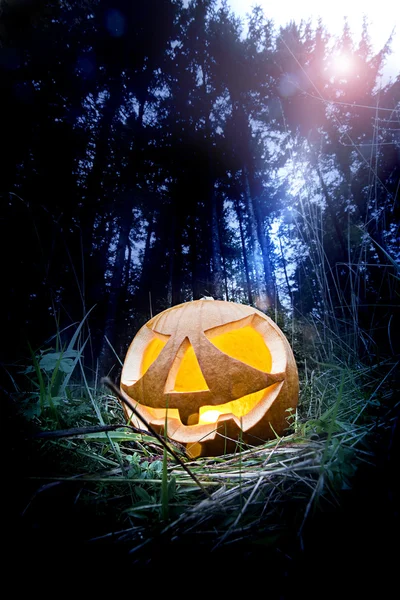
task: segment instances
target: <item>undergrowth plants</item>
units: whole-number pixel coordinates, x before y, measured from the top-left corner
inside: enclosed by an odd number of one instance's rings
[[[71,389],[72,391],[71,379],[79,371],[84,374],[82,363],[85,348],[89,339],[89,335],[82,339],[85,323],[91,311],[88,311],[87,315],[75,328],[68,343],[63,345],[62,336],[69,328],[57,332],[55,336],[49,340],[46,346],[35,351],[28,342],[32,364],[26,365],[21,374],[26,376],[30,384],[31,392],[27,399],[24,412],[26,416],[44,416],[50,413],[60,426],[60,419],[59,408],[66,402],[72,399]]]
[[[177,444],[169,445],[187,470],[148,432],[139,432],[126,423],[120,403],[114,395],[99,385],[91,387],[83,373],[82,346],[78,347],[76,331],[66,348],[47,349],[32,354],[33,365],[25,369],[25,376],[32,378],[34,387],[24,411],[36,426],[37,432],[31,441],[35,452],[46,457],[48,471],[32,472],[29,477],[37,485],[34,502],[28,500],[25,518],[35,518],[35,511],[48,492],[48,485],[58,483],[60,490],[74,487],[75,493],[67,510],[75,511],[81,505],[84,514],[90,513],[91,528],[86,532],[86,541],[121,543],[132,556],[132,560],[140,562],[152,547],[162,542],[177,544],[191,542],[220,550],[232,544],[248,543],[277,544],[291,531],[300,544],[306,523],[316,511],[339,506],[342,492],[352,487],[352,480],[359,465],[370,463],[373,459],[368,443],[370,433],[377,424],[369,409],[375,407],[379,395],[372,368],[348,361],[323,362],[311,358],[300,365],[301,390],[298,408],[288,414],[288,434],[256,447],[239,445],[233,454],[191,461]],[[85,522],[79,521],[79,535],[85,537]],[[99,524],[93,530],[93,520]]]

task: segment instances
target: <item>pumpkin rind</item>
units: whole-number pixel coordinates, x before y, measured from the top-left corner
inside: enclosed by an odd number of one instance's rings
[[[155,316],[140,329],[128,349],[121,376],[121,390],[136,402],[135,406],[142,416],[159,432],[164,430],[166,420],[165,411],[167,407],[167,433],[169,438],[186,446],[188,453],[193,456],[210,456],[233,451],[237,440],[256,445],[285,432],[287,425],[288,409],[294,409],[298,401],[298,375],[295,360],[289,344],[279,327],[266,315],[251,306],[216,300],[197,300],[172,307]],[[212,417],[215,407],[220,414],[215,422],[201,422],[204,405]],[[134,425],[143,428],[143,424],[124,406],[126,415]],[[267,369],[260,370],[260,359],[257,354],[264,356]],[[229,411],[236,411],[239,417],[232,412],[224,413],[224,405],[229,405]],[[219,350],[218,346],[231,350],[230,354]],[[241,397],[247,403],[242,406]],[[264,353],[263,343],[267,348]]]

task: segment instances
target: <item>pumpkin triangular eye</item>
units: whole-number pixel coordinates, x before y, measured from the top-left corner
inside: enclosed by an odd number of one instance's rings
[[[272,360],[271,353],[265,342],[263,336],[250,324],[245,324],[243,327],[226,331],[226,326],[214,328],[205,333],[210,342],[222,352],[244,363],[261,371],[270,372],[272,367]]]
[[[177,353],[169,373],[166,383],[165,392],[183,392],[188,393],[200,391],[208,391],[209,389],[200,368],[196,355],[192,346],[186,337]]]

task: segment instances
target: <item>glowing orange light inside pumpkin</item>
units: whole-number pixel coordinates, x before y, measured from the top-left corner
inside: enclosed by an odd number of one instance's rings
[[[218,410],[214,409],[206,410],[205,409],[209,407],[201,407],[200,412],[199,423],[216,423],[218,419],[218,418],[222,413]]]

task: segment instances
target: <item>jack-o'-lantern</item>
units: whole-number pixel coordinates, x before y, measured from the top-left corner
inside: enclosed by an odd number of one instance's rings
[[[139,330],[128,350],[121,375],[121,390],[134,400],[135,408],[157,432],[166,432],[170,439],[185,445],[190,456],[211,456],[233,451],[238,440],[254,445],[284,433],[288,426],[288,410],[296,407],[298,399],[298,377],[296,364],[289,344],[279,327],[267,316],[253,307],[226,301],[203,299],[175,306],[155,316]],[[143,423],[124,405],[126,415],[136,427],[143,428]]]

